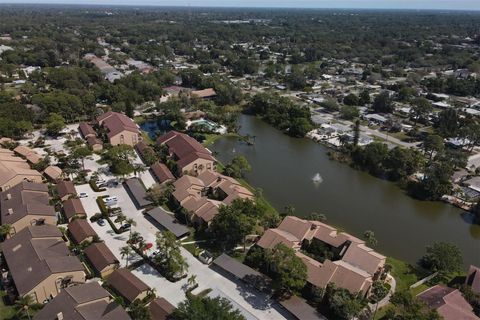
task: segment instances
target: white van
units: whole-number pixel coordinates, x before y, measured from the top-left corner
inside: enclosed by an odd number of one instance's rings
[[[115,196],[110,196],[106,198],[104,198],[104,202],[107,204],[113,204],[118,202],[118,198]]]

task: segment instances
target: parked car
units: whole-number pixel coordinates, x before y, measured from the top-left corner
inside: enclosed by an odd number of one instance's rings
[[[80,192],[82,193],[79,193],[79,198],[84,198],[88,197],[88,194],[84,192]]]
[[[129,230],[131,228],[131,224],[125,223],[127,224],[122,225],[120,228],[123,230]]]
[[[115,196],[110,196],[105,198],[104,197],[104,202],[107,203],[115,202],[115,204],[118,200],[119,199]]]
[[[199,260],[203,263],[208,265],[209,264],[213,261],[213,257],[212,254],[205,250],[204,250],[202,251],[201,251],[198,257]]]
[[[105,220],[104,219],[100,219],[97,221],[98,225],[103,226],[106,224]]]

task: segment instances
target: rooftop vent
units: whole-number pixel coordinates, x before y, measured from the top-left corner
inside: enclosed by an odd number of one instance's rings
[[[8,215],[12,215],[14,213],[13,208],[9,208],[8,211]]]
[[[7,200],[11,200],[12,197],[10,193],[9,192],[6,196]]]

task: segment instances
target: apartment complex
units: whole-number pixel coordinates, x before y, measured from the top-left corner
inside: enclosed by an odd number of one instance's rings
[[[117,145],[124,144],[129,145],[133,147],[141,140],[141,134],[139,128],[132,119],[120,113],[110,111],[101,115],[96,119],[98,124],[103,127],[107,130],[107,136],[108,140],[111,145]]]
[[[344,288],[353,293],[361,292],[367,295],[373,282],[380,276],[387,258],[366,246],[364,241],[336,229],[321,222],[304,220],[293,216],[287,216],[277,228],[267,230],[257,243],[259,247],[266,249],[273,249],[279,242],[295,250],[297,255],[307,265],[307,282],[316,287],[323,288],[332,282],[338,287]],[[319,243],[331,253],[332,258],[318,261],[306,254],[304,247],[315,242]]]

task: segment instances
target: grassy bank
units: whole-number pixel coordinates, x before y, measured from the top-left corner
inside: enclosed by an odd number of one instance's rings
[[[207,147],[215,143],[215,142],[224,138],[230,137],[234,137],[238,138],[240,136],[236,133],[228,133],[223,135],[217,134],[205,134],[206,138],[203,142],[202,144],[206,147]]]

